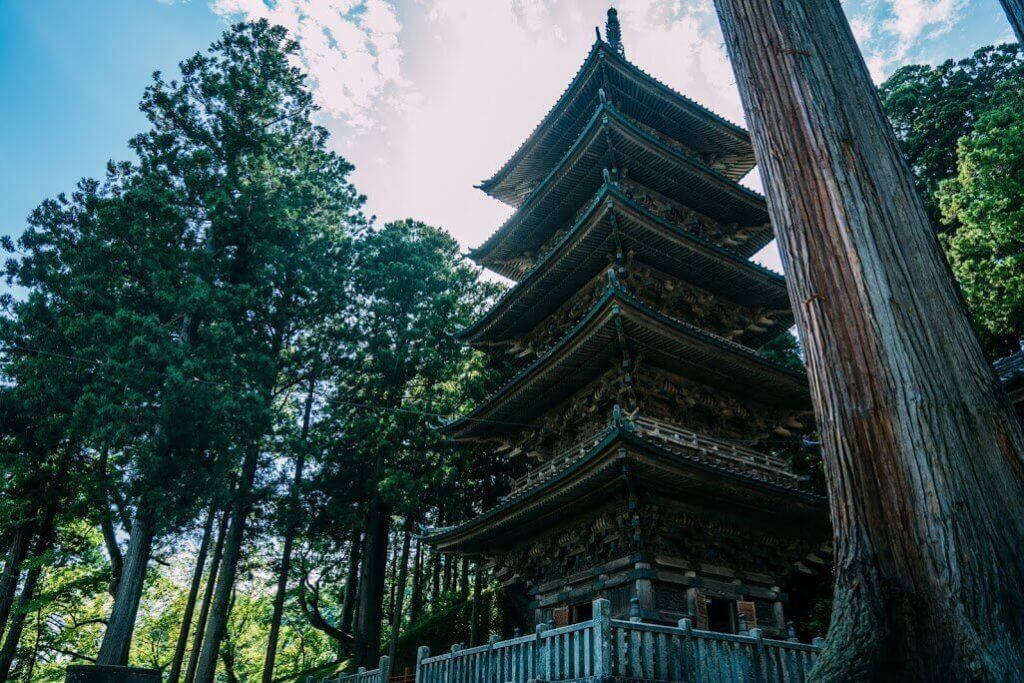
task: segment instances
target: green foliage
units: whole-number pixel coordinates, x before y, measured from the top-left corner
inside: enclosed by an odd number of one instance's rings
[[[1004,352],[1015,350],[1024,328],[1024,124],[1020,116],[1024,103],[1024,74],[1018,79],[1008,80],[995,89],[988,109],[979,119],[972,134],[959,140],[957,174],[942,183],[937,194],[944,221],[956,229],[943,236],[943,243],[954,271],[960,282],[979,329],[991,348]]]
[[[760,348],[759,353],[763,356],[792,369],[804,371],[805,367],[802,350],[796,336],[788,330]]]
[[[909,65],[896,70],[879,88],[881,99],[905,155],[914,173],[917,184],[936,226],[940,224],[938,202],[934,195],[942,181],[956,174],[958,141],[965,135],[969,135],[990,104],[996,89],[1006,80],[1020,77],[1024,72],[1024,54],[1016,43],[979,49],[969,59],[949,60],[937,66]]]

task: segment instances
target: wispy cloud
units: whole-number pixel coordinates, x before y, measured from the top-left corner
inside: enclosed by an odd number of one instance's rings
[[[265,19],[285,27],[301,44],[301,63],[310,76],[317,101],[325,113],[343,121],[357,132],[373,129],[379,122],[374,110],[379,106],[404,107],[414,102],[417,95],[403,74],[400,41],[401,26],[394,6],[385,0],[212,0],[211,6],[218,14],[235,19]]]
[[[952,28],[965,4],[965,0],[891,0],[891,18],[885,21],[883,25],[884,29],[894,35],[897,41],[893,54],[898,59],[906,55],[916,41],[922,37],[930,38],[943,34]]]

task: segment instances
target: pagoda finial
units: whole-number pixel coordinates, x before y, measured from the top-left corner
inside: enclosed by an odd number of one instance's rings
[[[607,19],[605,29],[605,39],[609,46],[619,54],[624,56],[625,54],[621,36],[621,27],[618,18],[617,11],[614,7],[610,7],[607,12]]]

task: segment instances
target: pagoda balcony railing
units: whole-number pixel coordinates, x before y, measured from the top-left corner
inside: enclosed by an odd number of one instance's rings
[[[648,417],[637,417],[633,421],[637,431],[649,437],[696,452],[709,461],[769,480],[778,481],[794,485],[804,478],[793,472],[788,461],[778,456],[764,453],[729,441],[708,436],[674,425]]]
[[[762,479],[790,486],[795,486],[805,478],[793,472],[788,461],[781,457],[765,453],[725,440],[701,434],[654,418],[639,416],[625,422],[634,432],[672,448],[682,448],[708,463]],[[564,450],[522,476],[513,481],[511,491],[506,500],[547,480],[569,467],[596,446],[608,432],[606,428]]]

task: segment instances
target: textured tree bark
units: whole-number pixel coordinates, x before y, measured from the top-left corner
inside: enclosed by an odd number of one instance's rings
[[[822,438],[836,540],[836,588],[828,644],[813,672],[813,680],[1010,680],[1024,668],[1024,552],[1024,516],[1019,513],[1024,494],[1024,436],[981,349],[838,0],[715,0],[760,164],[799,329],[806,346],[812,392]]]
[[[1012,27],[1018,43],[1024,46],[1024,0],[1001,0],[1003,6]]]
[[[0,652],[0,683],[8,681],[12,665],[17,654],[17,650],[29,609],[29,605],[34,597],[37,584],[43,569],[41,558],[52,546],[58,504],[52,503],[47,506],[33,549],[33,557],[38,561],[30,567],[26,574],[22,588]]]
[[[402,548],[398,566],[398,573],[395,586],[395,595],[391,620],[391,637],[389,645],[389,658],[394,663],[396,655],[398,639],[400,634],[404,603],[405,590],[408,577],[408,568],[411,540],[412,518],[408,518],[404,526]]]
[[[22,565],[28,552],[35,527],[35,519],[36,511],[34,510],[26,514],[15,531],[4,563],[3,574],[0,578],[0,636],[6,631],[8,621],[14,602],[17,588],[22,572]]]
[[[356,658],[358,664],[370,668],[375,665],[379,656],[388,544],[390,525],[390,511],[376,490],[367,507],[365,538],[358,591],[358,599],[355,616]],[[375,469],[377,482],[384,474],[384,456],[382,452],[378,457]]]
[[[254,444],[246,451],[231,512],[231,521],[226,537],[208,622],[202,645],[194,680],[198,683],[212,683],[215,675],[221,642],[226,631],[235,579],[247,518],[252,506],[251,496],[258,466],[259,446]]]
[[[470,639],[469,646],[473,647],[480,644],[480,616],[482,593],[483,571],[477,562],[474,573],[473,590],[470,623]]]
[[[315,396],[316,381],[315,377],[311,378],[304,408],[299,443],[299,451],[296,457],[294,477],[291,491],[288,500],[285,534],[270,627],[265,655],[265,660],[262,678],[263,683],[272,683],[280,629],[288,581],[295,530],[294,518],[298,512],[298,501],[302,484],[306,453],[306,441],[309,433],[312,407]]]
[[[423,558],[423,548],[421,540],[417,537],[415,549],[415,555],[412,588],[412,593],[410,601],[410,621],[414,624],[419,618],[422,604],[423,580],[423,571],[424,567]]]
[[[213,504],[210,508],[204,528],[187,597],[175,650],[168,676],[168,683],[175,683],[179,680],[190,633],[194,611],[199,589],[204,571],[217,505]]]
[[[362,548],[361,531],[358,527],[353,530],[351,539],[343,601],[342,616],[340,624],[340,630],[346,633],[352,633],[356,603],[358,599],[357,589],[361,564],[361,554]]]
[[[97,664],[122,666],[127,665],[129,653],[147,568],[151,553],[155,530],[151,512],[141,502],[133,522],[116,595],[97,659]]]
[[[221,514],[216,542],[208,571],[207,580],[196,626],[192,649],[191,649],[184,679],[185,683],[190,683],[194,680],[204,637],[210,608],[215,587],[230,517],[229,510],[225,509]],[[167,683],[177,683],[169,679]]]
[[[432,582],[431,590],[432,588],[431,599],[436,601],[440,596],[441,562],[441,555],[436,550],[432,550],[431,556],[432,572],[431,578]]]

